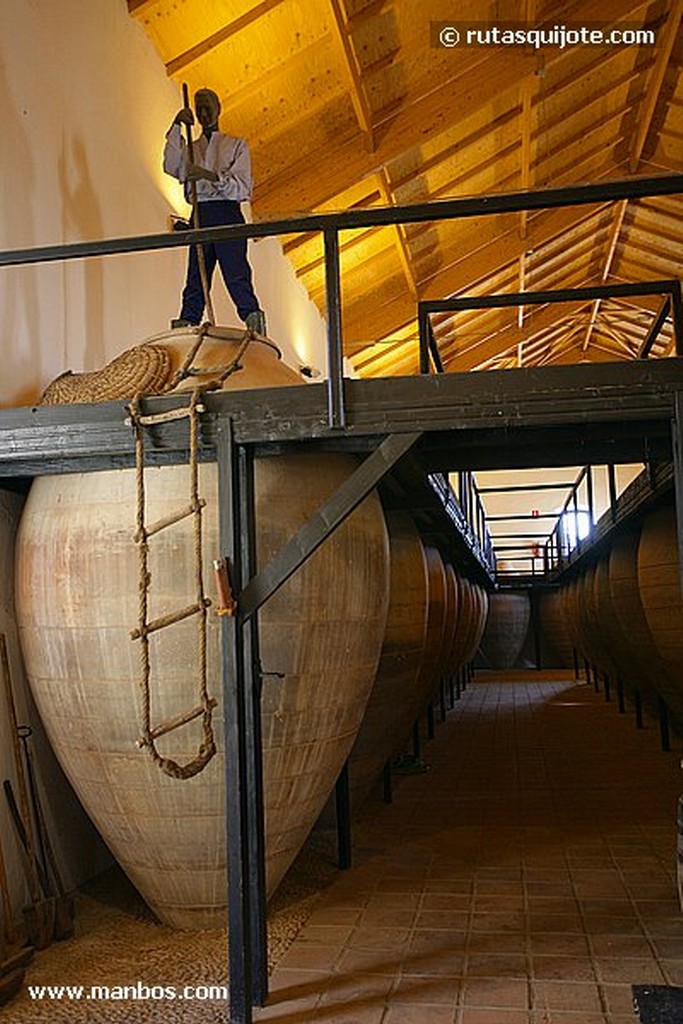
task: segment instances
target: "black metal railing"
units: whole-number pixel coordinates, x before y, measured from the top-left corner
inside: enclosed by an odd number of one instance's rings
[[[550,209],[683,192],[683,175],[668,175],[587,185],[499,194],[483,198],[464,198],[409,205],[349,210],[337,213],[316,213],[286,219],[170,233],[36,247],[0,252],[0,267],[135,253],[242,238],[260,238],[308,232],[322,232],[324,243],[327,327],[327,408],[328,426],[342,430],[348,425],[344,394],[342,297],[339,232],[392,225],[431,222],[505,213]],[[431,364],[440,373],[444,368],[429,317],[437,312],[566,301],[578,298],[588,299],[653,294],[664,294],[664,301],[638,356],[646,359],[668,314],[672,313],[677,355],[683,355],[683,303],[679,281],[650,282],[644,285],[608,285],[591,288],[473,297],[418,302],[416,311],[419,328],[419,360],[421,373],[429,373]],[[483,506],[471,474],[460,488],[460,502],[483,551],[494,558]],[[556,541],[557,556],[562,557],[563,546],[558,533]]]

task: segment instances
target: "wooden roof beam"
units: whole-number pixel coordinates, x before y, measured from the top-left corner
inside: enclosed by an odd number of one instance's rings
[[[334,30],[343,53],[345,73],[349,83],[350,94],[357,121],[365,140],[365,147],[368,152],[373,152],[376,148],[375,144],[372,113],[365,91],[360,64],[357,57],[351,36],[349,19],[344,0],[330,0]]]
[[[405,225],[396,224],[392,226],[399,258],[409,289],[415,300],[419,298],[408,242],[406,236]],[[377,175],[378,184],[385,205],[395,205],[395,200],[389,176],[386,168],[381,168]]]
[[[601,280],[605,283],[610,274],[611,269],[628,204],[628,200],[622,200],[617,204],[610,234]],[[589,322],[582,345],[582,351],[586,351],[589,346],[595,323],[602,300],[598,299],[594,301]]]
[[[173,77],[204,56],[213,49],[252,24],[271,10],[281,4],[284,0],[262,0],[256,6],[210,35],[183,53],[166,63],[166,69],[168,77]]]
[[[661,32],[661,37],[645,93],[635,118],[636,130],[631,146],[629,167],[632,174],[637,171],[645,144],[650,130],[667,68],[676,38],[683,8],[683,0],[670,0],[666,21]]]

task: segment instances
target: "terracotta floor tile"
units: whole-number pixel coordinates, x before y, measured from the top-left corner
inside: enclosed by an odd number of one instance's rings
[[[361,925],[353,929],[347,943],[349,949],[384,950],[395,953],[407,943],[410,937],[410,930],[406,928],[365,926]]]
[[[385,1013],[385,1006],[357,1006],[349,1005],[335,1008],[328,1006],[315,1006],[313,1019],[317,1024],[382,1024]],[[293,1020],[292,1024],[297,1024]]]
[[[399,909],[388,906],[384,907],[369,907],[362,913],[358,924],[361,929],[372,928],[401,929],[408,929],[414,925],[417,911],[413,909]]]
[[[524,951],[526,944],[525,936],[518,932],[485,932],[471,932],[469,935],[468,950],[470,954],[490,953],[495,954],[518,954]]]
[[[457,930],[462,930],[467,928],[469,923],[469,913],[460,911],[422,910],[417,913],[415,920],[415,927],[419,929],[425,929],[436,930],[440,929]]]
[[[529,988],[526,980],[490,978],[472,978],[468,976],[464,982],[461,1000],[464,1006],[470,1006],[513,1009],[527,1009],[529,1005]]]
[[[468,946],[468,938],[467,933],[447,930],[437,932],[426,930],[416,930],[411,937],[403,957],[403,966],[426,957],[441,953],[456,956],[465,956]]]
[[[457,953],[446,948],[437,952],[425,953],[418,955],[412,955],[405,958],[402,965],[402,976],[436,976],[459,977],[464,973],[466,959],[464,953]]]
[[[665,979],[665,983],[670,985],[683,986],[683,959],[672,960],[664,959],[659,962]]]
[[[382,1024],[453,1024],[455,1011],[449,1006],[432,1006],[421,1004],[400,1004],[388,1008],[385,1016],[382,1020]]]
[[[549,979],[575,981],[595,981],[595,975],[591,960],[587,957],[582,958],[559,955],[532,955],[532,962],[533,975],[538,979]]]
[[[394,985],[396,980],[395,976],[360,972],[337,973],[328,974],[320,990],[320,996],[321,1002],[331,1002],[345,1000],[351,1002],[363,999],[383,999]]]
[[[495,1009],[483,1009],[464,1007],[457,1018],[457,1024],[528,1024],[530,1018],[526,1011]]]
[[[309,920],[306,928],[301,936],[301,943],[312,943],[329,946],[343,946],[347,941],[354,929],[351,925],[344,926],[340,925],[318,924],[311,924]]]
[[[533,982],[533,987],[534,1010],[566,1010],[576,1012],[600,1012],[602,1007],[598,985],[576,982],[546,980]]]
[[[624,957],[632,958],[645,957],[650,957],[653,952],[650,942],[643,936],[629,936],[618,934],[596,934],[591,937],[591,945],[594,955],[599,958]],[[683,953],[683,941],[681,947]]]
[[[445,893],[427,893],[422,897],[421,910],[455,911],[466,912],[469,910],[472,898],[469,894],[463,894]]]
[[[519,912],[497,913],[479,913],[475,912],[472,916],[471,923],[472,931],[500,932],[510,932],[523,933],[525,928],[525,919],[524,914]]]
[[[398,981],[390,996],[392,1005],[406,1003],[429,1004],[443,1004],[454,1007],[458,998],[461,986],[461,982],[458,978],[402,976]]]
[[[579,957],[588,955],[589,951],[587,938],[584,934],[539,932],[529,934],[528,942],[530,953],[537,955],[575,956]]]
[[[600,986],[607,1011],[611,1014],[631,1014],[631,1020],[635,1016],[632,990],[631,985],[623,984],[607,984]]]
[[[346,949],[341,955],[335,966],[336,972],[343,975],[361,973],[380,974],[394,976],[398,973],[400,966],[400,959],[392,951],[373,949]]]
[[[683,935],[676,937],[655,937],[650,939],[652,947],[656,956],[670,960],[683,959]]]
[[[340,956],[341,947],[305,942],[303,936],[301,941],[293,944],[279,962],[278,966],[284,968],[292,968],[321,970],[331,970]]]
[[[518,953],[511,954],[479,953],[470,953],[468,957],[466,971],[468,977],[527,978],[527,959],[525,955]]]
[[[336,926],[353,925],[357,923],[361,917],[362,911],[357,909],[342,907],[329,906],[321,908],[319,907],[313,911],[306,924],[307,927],[320,925],[329,926]]]
[[[470,686],[424,751],[433,771],[397,780],[392,806],[374,799],[354,827],[354,865],[325,891],[305,926],[272,977],[271,1004],[254,1018],[288,1024],[517,1024],[628,1024],[634,1020],[630,984],[657,981],[683,985],[683,917],[678,906],[670,808],[678,793],[677,753],[667,760],[658,749],[656,729],[639,732],[590,688],[559,679],[547,684],[535,676],[526,683],[495,682]]]

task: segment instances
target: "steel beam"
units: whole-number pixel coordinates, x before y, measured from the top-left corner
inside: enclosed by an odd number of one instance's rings
[[[245,621],[272,596],[303,563],[364,499],[399,459],[409,451],[421,435],[414,433],[409,435],[389,436],[379,446],[351,475],[338,489],[309,519],[270,562],[251,579],[237,599]]]
[[[229,1024],[251,1024],[254,995],[254,980],[252,966],[252,939],[248,794],[249,786],[247,723],[246,709],[250,659],[245,651],[244,636],[237,617],[223,616],[221,622],[224,729],[225,733],[225,776],[228,921],[228,969],[230,996]],[[240,493],[241,486],[231,422],[227,418],[221,425],[218,437],[219,536],[222,552],[228,563],[234,584],[240,580],[242,572],[242,552],[241,541],[243,504]]]

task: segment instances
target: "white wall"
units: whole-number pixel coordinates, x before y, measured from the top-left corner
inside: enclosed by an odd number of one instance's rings
[[[128,15],[126,0],[12,0],[4,5],[0,43],[0,121],[6,142],[0,151],[0,250],[164,232],[169,212],[186,210],[178,185],[160,169],[163,136],[180,103],[179,93],[141,27]],[[2,330],[4,369],[0,383],[0,405],[14,405],[34,402],[47,382],[66,368],[77,371],[98,368],[123,350],[164,329],[177,310],[184,277],[185,251],[179,248],[138,255],[0,269],[0,323]],[[293,366],[307,361],[324,368],[324,323],[295,276],[276,239],[250,243],[256,289],[268,317],[269,332]],[[239,324],[219,278],[213,287],[218,322]]]
[[[3,6],[0,39],[0,117],[5,141],[0,151],[0,250],[164,232],[169,213],[186,210],[177,184],[160,169],[164,134],[181,101],[143,30],[129,17],[125,0],[8,0]],[[46,384],[65,369],[80,371],[98,368],[122,351],[167,328],[169,319],[177,314],[186,258],[183,248],[138,255],[0,269],[0,324],[2,344],[0,407],[35,402]],[[108,863],[108,856],[49,752],[26,687],[16,633],[11,592],[13,535],[21,501],[0,490],[0,631],[6,632],[21,717],[34,723],[39,771],[58,854],[69,882],[76,883]],[[293,366],[308,362],[324,368],[324,324],[283,255],[277,239],[251,243],[256,289],[269,322],[269,332]],[[3,798],[0,804],[0,838],[6,851],[14,906],[17,912],[28,895]],[[4,776],[14,777],[6,714],[0,715],[0,765]],[[213,289],[220,323],[239,323],[219,279]]]

